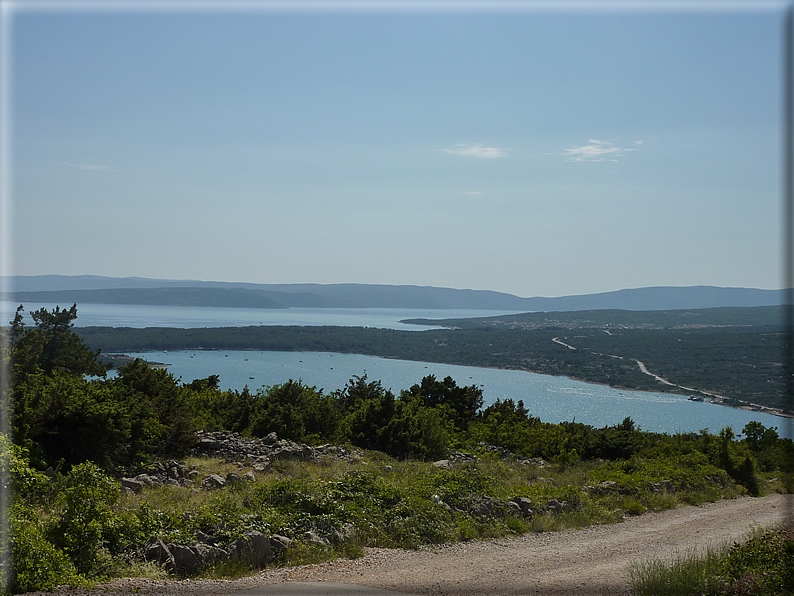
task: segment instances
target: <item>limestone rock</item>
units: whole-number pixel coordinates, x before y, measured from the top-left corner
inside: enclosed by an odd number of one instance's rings
[[[481,497],[470,506],[470,512],[477,517],[501,517],[507,510],[507,503],[501,499],[494,497],[485,496]]]
[[[128,489],[134,493],[141,493],[144,486],[143,482],[134,478],[122,478],[120,481],[122,488]]]
[[[200,543],[190,547],[190,548],[196,556],[199,562],[199,567],[205,567],[225,559],[229,556],[227,551],[214,545],[202,543]]]
[[[221,476],[217,474],[211,474],[203,479],[202,484],[203,487],[210,490],[215,489],[219,489],[224,487],[226,483],[225,479]]]
[[[189,546],[176,544],[168,546],[173,556],[173,571],[180,575],[187,575],[197,570],[200,565],[200,561],[195,552]]]
[[[529,498],[525,497],[518,497],[511,500],[519,506],[519,507],[523,516],[528,517],[533,516],[532,502]]]
[[[243,483],[242,479],[240,475],[234,472],[230,472],[226,475],[225,482],[225,486],[239,486]]]
[[[289,538],[284,536],[274,534],[269,537],[272,551],[280,552],[289,548],[292,544],[292,540]]]
[[[256,531],[251,531],[234,541],[229,545],[228,552],[230,558],[250,563],[255,568],[263,567],[267,564],[271,557],[271,548],[270,541],[263,533]]]
[[[167,569],[173,569],[174,565],[174,557],[167,545],[161,539],[156,539],[146,543],[143,548],[144,556],[146,560],[155,562],[163,566]]]
[[[313,531],[308,531],[304,533],[304,540],[310,545],[318,545],[326,548],[330,547],[330,542],[326,539],[320,536],[317,532]]]

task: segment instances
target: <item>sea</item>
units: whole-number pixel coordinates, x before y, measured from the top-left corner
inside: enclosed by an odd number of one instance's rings
[[[738,435],[747,423],[755,420],[767,427],[777,427],[779,435],[794,438],[791,420],[761,412],[742,410],[705,402],[690,401],[685,395],[623,390],[562,377],[517,371],[400,360],[369,356],[320,352],[276,352],[209,350],[139,352],[127,354],[165,365],[168,371],[183,382],[218,374],[221,388],[239,390],[247,387],[253,393],[292,380],[298,380],[327,394],[342,388],[354,377],[366,377],[368,381],[378,381],[396,394],[418,383],[429,374],[441,379],[450,375],[458,385],[474,385],[482,389],[485,407],[499,399],[522,400],[531,414],[547,422],[575,421],[598,427],[616,425],[628,416],[643,430],[666,433],[709,431],[715,433],[729,425]],[[77,326],[148,327],[206,327],[268,325],[335,325],[420,330],[434,327],[411,325],[399,322],[408,318],[464,318],[510,314],[505,311],[386,309],[251,309],[199,307],[83,304],[78,306]],[[42,307],[52,309],[54,304],[25,304],[28,313]],[[3,313],[13,312],[17,304],[0,303]]]

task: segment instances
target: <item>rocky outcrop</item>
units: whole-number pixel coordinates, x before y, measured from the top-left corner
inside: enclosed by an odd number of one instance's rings
[[[575,510],[582,505],[579,498],[574,496],[569,500],[548,499],[545,503],[534,503],[527,497],[515,497],[508,501],[490,496],[482,496],[475,500],[469,508],[469,513],[474,516],[482,518],[491,517],[505,517],[510,516],[526,518],[531,518],[538,514],[547,513],[559,514]]]
[[[213,544],[198,542],[192,545],[178,544],[167,544],[158,539],[151,541],[144,545],[143,552],[145,558],[161,565],[169,572],[182,576],[190,575],[203,568],[227,561],[236,561],[244,563],[256,569],[264,567],[272,558],[271,540],[259,531],[251,531],[230,543],[225,549]]]
[[[495,497],[483,496],[470,505],[469,511],[473,516],[482,518],[487,517],[504,517],[508,510],[506,501]]]
[[[194,466],[188,467],[186,463],[174,460],[156,463],[149,473],[140,474],[134,477],[123,477],[120,481],[123,490],[136,493],[140,493],[145,487],[176,486],[194,486],[199,474]]]
[[[516,455],[506,448],[492,445],[485,443],[480,443],[479,446],[485,453],[495,454],[504,459],[508,458],[513,460],[520,464],[529,466],[544,467],[548,464],[546,461],[540,458],[524,458]],[[470,454],[462,454],[466,456]]]
[[[597,485],[588,485],[583,487],[583,490],[591,494],[600,495],[610,495],[614,494],[627,495],[635,495],[639,492],[639,488],[619,487],[615,481],[604,481]],[[655,493],[660,492],[674,492],[675,488],[671,481],[667,480],[659,482],[649,482],[648,487],[650,491]]]
[[[194,466],[189,466],[184,462],[172,460],[155,464],[150,472],[120,479],[122,490],[139,494],[145,487],[175,486],[198,487],[208,490],[214,490],[255,480],[255,473],[270,473],[273,461],[288,459],[317,462],[323,458],[330,458],[352,462],[360,460],[360,453],[339,446],[323,445],[314,447],[285,440],[279,440],[275,432],[261,439],[247,439],[229,431],[207,432],[199,431],[193,454],[222,458],[226,461],[236,463],[241,467],[247,466],[253,469],[242,475],[232,472],[225,477],[214,474],[199,479],[200,474]]]
[[[318,461],[325,457],[347,461],[359,461],[360,455],[356,452],[347,450],[343,447],[331,445],[311,446],[287,440],[279,440],[275,432],[259,439],[249,439],[228,431],[207,432],[199,431],[197,435],[197,442],[193,451],[195,455],[206,455],[222,458],[227,461],[251,466],[256,472],[268,472],[272,462],[281,459],[292,459],[304,461]]]

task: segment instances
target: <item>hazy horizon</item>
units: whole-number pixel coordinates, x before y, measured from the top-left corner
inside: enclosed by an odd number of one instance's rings
[[[283,285],[310,286],[337,286],[354,285],[397,286],[424,288],[432,288],[449,290],[498,292],[512,295],[522,298],[555,298],[594,294],[661,288],[683,289],[700,287],[705,288],[717,288],[731,290],[737,289],[742,290],[783,291],[783,288],[763,288],[743,286],[714,286],[706,284],[695,284],[688,286],[650,286],[617,288],[595,292],[574,292],[569,294],[554,296],[524,296],[487,288],[473,288],[444,286],[429,284],[370,284],[355,282],[330,282],[326,283],[306,282],[286,283],[252,282],[241,280],[223,280],[180,278],[153,278],[142,276],[99,276],[91,274],[64,275],[68,278],[79,278],[83,277],[125,280],[159,281],[168,282],[188,283],[193,282],[204,284],[246,284],[279,286]],[[61,276],[61,274],[40,274],[30,276],[24,275],[4,276],[0,275],[0,279],[16,277],[42,277]],[[6,291],[14,291],[13,287],[3,280],[6,284]]]
[[[498,9],[483,3],[420,2],[407,9],[394,2],[279,7],[275,4],[114,10],[112,2],[88,9],[68,1],[33,9],[16,2],[8,11],[13,113],[13,248],[5,273],[20,275],[93,275],[263,283],[351,283],[430,286],[503,292],[523,297],[578,295],[657,286],[708,286],[775,289],[782,288],[782,28],[785,3],[688,4],[560,4],[558,8],[529,1]]]

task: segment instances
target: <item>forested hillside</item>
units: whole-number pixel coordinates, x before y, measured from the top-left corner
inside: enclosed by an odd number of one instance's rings
[[[466,327],[423,331],[406,331],[349,327],[269,326],[191,329],[157,328],[146,329],[90,327],[75,329],[90,347],[107,353],[187,349],[221,349],[273,351],[313,351],[351,353],[420,361],[521,370],[564,376],[629,389],[688,393],[643,373],[636,360],[643,362],[647,369],[673,383],[733,399],[778,408],[789,408],[783,393],[784,331],[777,323],[776,308],[648,313],[617,311],[610,316],[607,311],[526,315],[518,319],[492,319]]]

